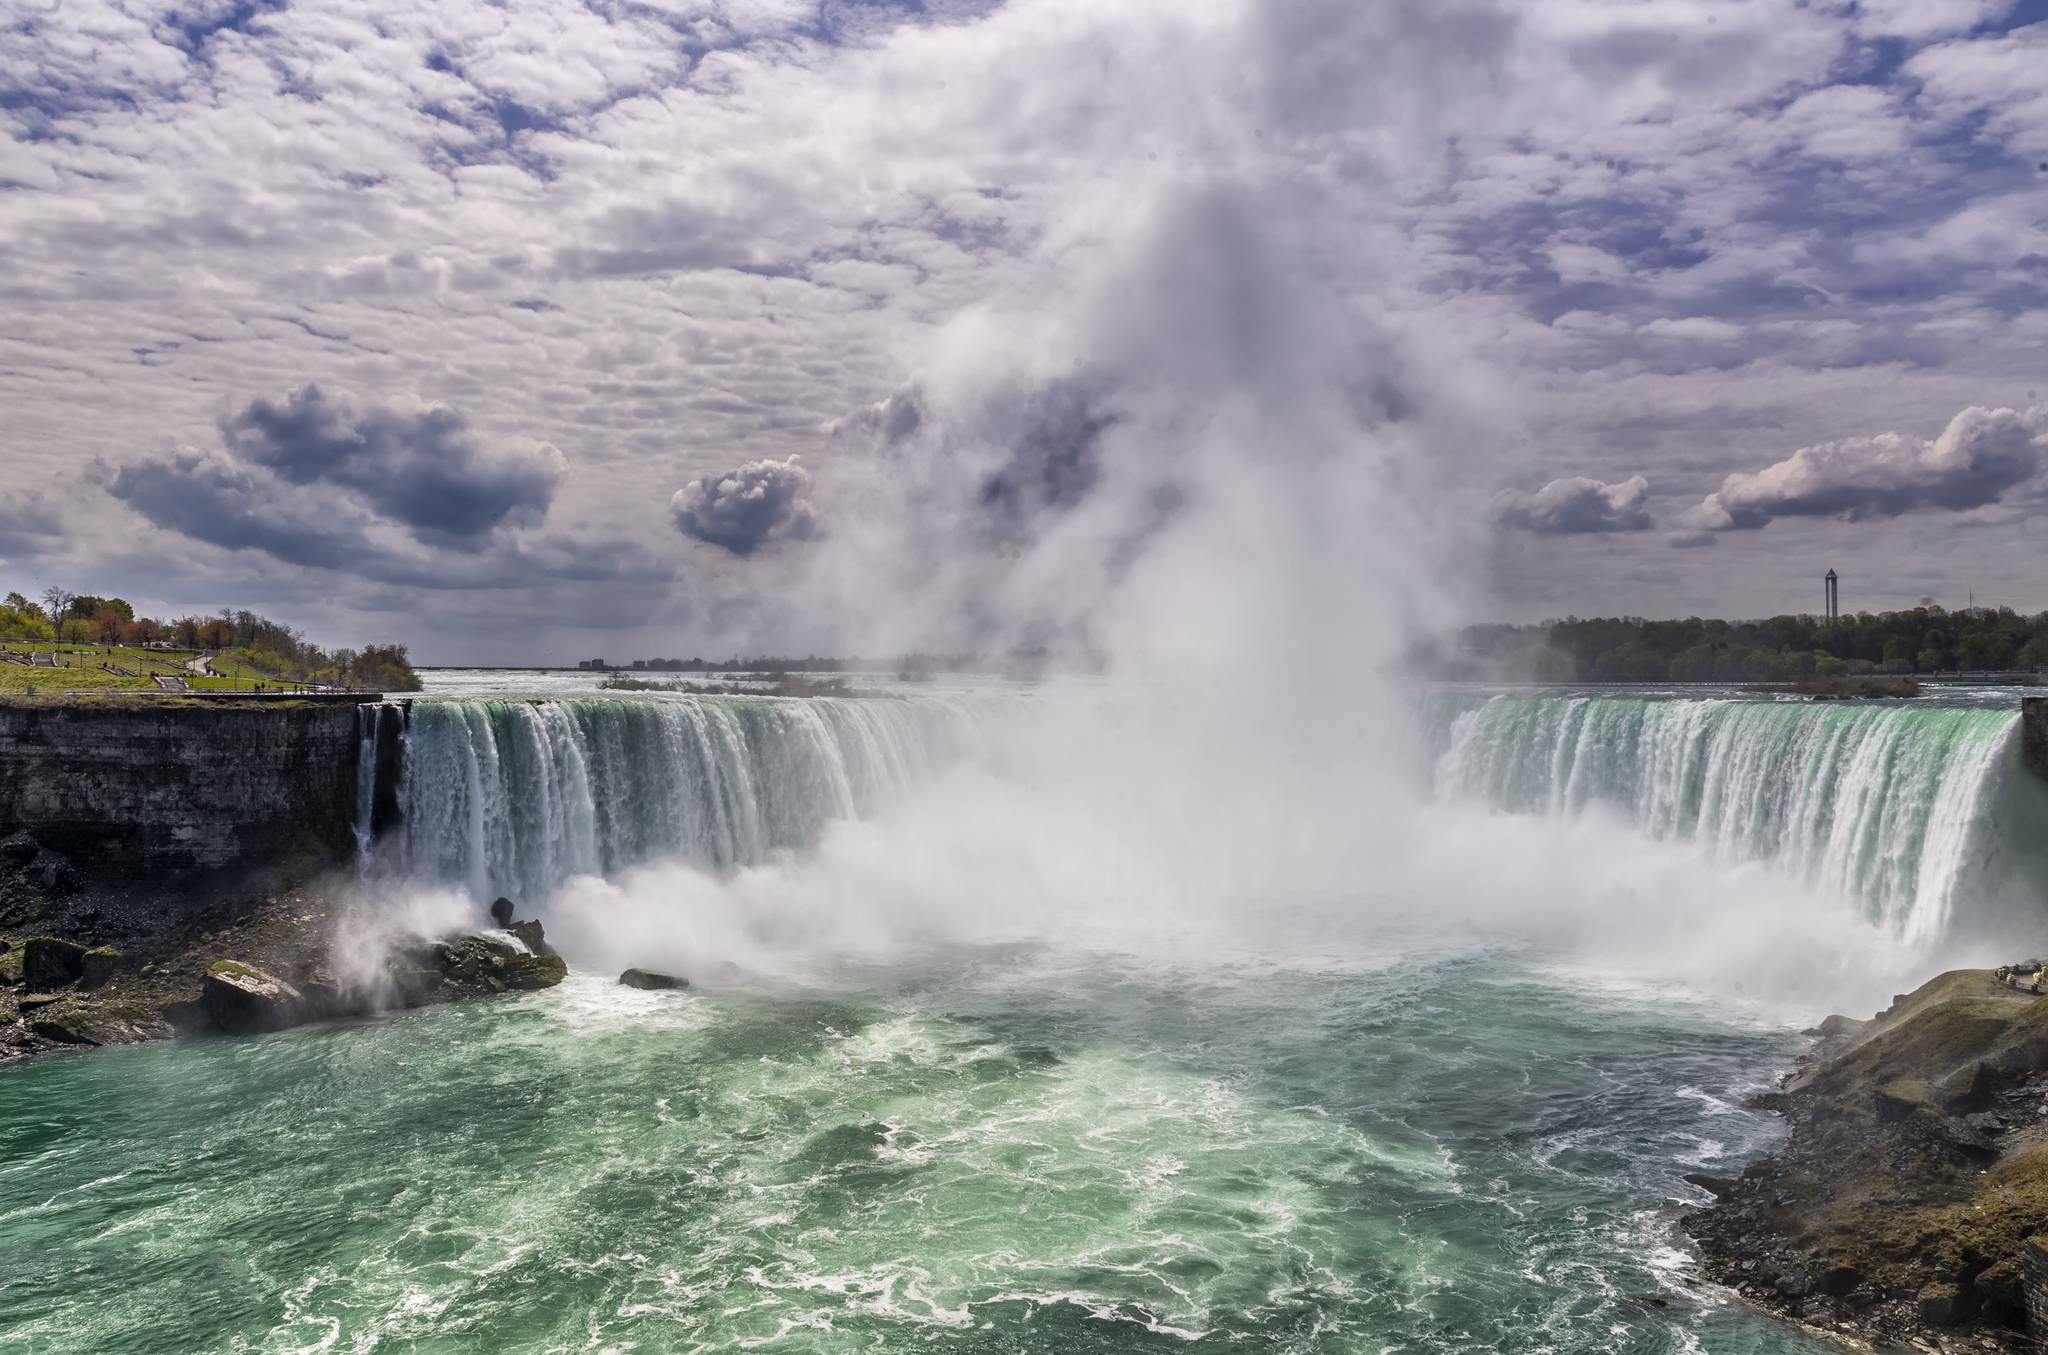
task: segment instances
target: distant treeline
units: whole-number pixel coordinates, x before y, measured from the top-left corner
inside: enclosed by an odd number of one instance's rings
[[[74,594],[60,587],[50,587],[35,601],[13,591],[0,598],[0,639],[211,651],[240,666],[277,680],[390,691],[420,690],[404,645],[376,645],[327,651],[308,641],[300,631],[247,610],[224,609],[215,615],[157,619],[139,616],[125,598]]]
[[[1530,625],[1478,624],[1422,646],[1415,656],[1417,667],[1436,678],[1482,680],[1691,682],[1790,681],[1874,673],[1898,675],[2048,668],[2048,611],[2025,617],[2006,607],[1956,610],[1928,606],[1893,612],[1853,614],[1832,623],[1812,615],[1789,615],[1754,621],[1699,619],[1653,621],[1637,617],[1552,620]]]
[[[877,672],[934,673],[972,670],[977,662],[973,656],[915,653],[888,660],[872,660],[859,657],[821,657],[735,656],[724,659],[639,659],[631,662],[631,671],[715,672],[724,673],[739,672],[772,675],[803,673]]]

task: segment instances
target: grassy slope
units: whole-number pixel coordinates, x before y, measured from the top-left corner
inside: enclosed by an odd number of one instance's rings
[[[185,667],[198,651],[160,651],[118,646],[68,645],[34,644],[36,653],[56,653],[57,668],[35,667],[0,659],[0,692],[13,693],[34,689],[40,694],[57,694],[73,691],[155,690],[154,675],[182,677],[193,690],[248,690],[257,683],[276,685],[277,679],[234,661],[221,659],[214,662],[216,676],[200,677]],[[138,676],[124,677],[105,670],[106,662]],[[18,642],[0,646],[10,653],[21,653],[28,647]]]

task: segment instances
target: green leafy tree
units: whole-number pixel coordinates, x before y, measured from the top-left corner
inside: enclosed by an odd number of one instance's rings
[[[123,621],[132,621],[134,617],[133,606],[124,599],[118,597],[104,598],[91,595],[73,596],[63,614],[68,619],[94,620],[102,611],[111,610]]]
[[[1711,680],[1714,676],[1717,655],[1714,646],[1709,643],[1703,642],[1689,648],[1670,661],[1669,676],[1672,680],[1682,682],[1701,682]]]
[[[36,641],[54,639],[54,632],[39,610],[31,604],[27,609],[9,604],[0,606],[0,639]]]
[[[1965,634],[1958,648],[1958,661],[1965,671],[1985,671],[2005,669],[2012,666],[2016,647],[2012,643],[2010,637],[1997,630],[1977,629]]]

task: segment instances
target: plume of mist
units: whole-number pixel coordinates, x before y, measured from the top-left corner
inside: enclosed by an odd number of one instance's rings
[[[1816,897],[1766,870],[1731,872],[1594,816],[1564,826],[1431,803],[1411,696],[1387,670],[1419,634],[1453,625],[1473,596],[1484,514],[1446,515],[1468,448],[1494,445],[1513,418],[1512,389],[1473,354],[1446,347],[1406,289],[1415,261],[1378,209],[1395,185],[1433,173],[1466,119],[1483,116],[1513,17],[1492,4],[1138,3],[1109,7],[1044,0],[1007,7],[976,28],[986,47],[957,52],[947,98],[1001,98],[1000,46],[1068,28],[1108,50],[1143,54],[1131,80],[1041,92],[1032,115],[1080,132],[1082,168],[1058,185],[1039,237],[995,291],[935,326],[897,393],[840,421],[814,475],[819,530],[795,604],[858,652],[1019,653],[1111,673],[1112,687],[1051,691],[1018,721],[988,764],[965,767],[873,821],[836,824],[812,853],[723,874],[674,863],[570,882],[546,905],[550,934],[575,964],[778,975],[912,946],[1016,939],[1204,960],[1389,962],[1405,945],[1526,945],[1560,950],[1615,969],[1809,1004],[1867,1000],[1911,964],[1839,901]],[[928,44],[966,40],[933,31],[895,40]]]
[[[816,499],[829,528],[798,598],[869,651],[1021,653],[1113,675],[1111,690],[1046,696],[988,767],[968,767],[874,822],[836,824],[815,853],[721,876],[673,863],[571,884],[551,904],[550,929],[575,961],[773,974],[950,941],[1028,940],[1187,958],[1383,956],[1394,934],[1436,945],[1511,944],[1557,949],[1621,971],[1805,1003],[1869,1001],[1913,963],[1851,910],[1762,869],[1731,873],[1596,816],[1564,826],[1430,803],[1411,695],[1388,670],[1420,633],[1445,630],[1473,597],[1483,515],[1445,517],[1467,448],[1497,444],[1514,404],[1501,377],[1434,335],[1404,290],[1411,256],[1376,210],[1392,182],[1428,173],[1478,104],[1431,97],[1451,73],[1494,62],[1511,21],[1491,5],[1289,5],[1130,6],[1086,18],[1208,92],[1199,107],[1150,85],[1095,92],[1098,116],[1127,135],[1092,147],[1093,171],[1066,185],[1054,223],[1002,289],[939,325],[899,392],[839,422]],[[1056,4],[1018,7],[1019,25]]]
[[[330,966],[341,989],[376,1006],[391,1006],[396,995],[385,965],[390,956],[408,947],[455,934],[479,930],[487,925],[482,906],[465,891],[455,886],[415,881],[381,880],[374,884],[355,882],[340,886],[345,905],[336,911],[328,948]]]

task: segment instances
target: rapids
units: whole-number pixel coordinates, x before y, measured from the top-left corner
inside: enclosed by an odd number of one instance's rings
[[[1253,962],[1164,968],[1116,956],[1016,947],[940,955],[803,991],[643,994],[591,976],[544,994],[263,1038],[121,1049],[0,1072],[0,1345],[56,1355],[160,1355],[163,1351],[1016,1352],[1679,1352],[1819,1355],[1816,1347],[1686,1280],[1671,1221],[1693,1192],[1679,1174],[1740,1159],[1771,1127],[1738,1105],[1797,1044],[1788,1032],[1698,1005],[1535,968],[1513,953],[1418,951],[1367,967],[1311,970]]]

